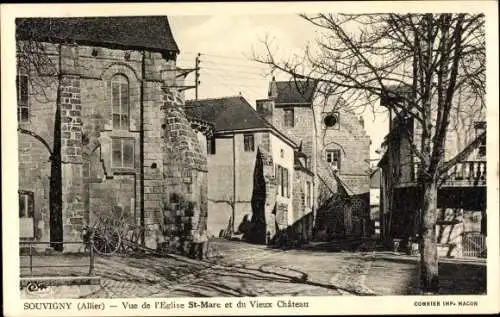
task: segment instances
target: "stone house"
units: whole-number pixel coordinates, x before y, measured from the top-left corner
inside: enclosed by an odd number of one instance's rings
[[[178,78],[176,59],[179,53],[166,16],[138,17],[58,18],[21,18],[16,20],[18,130],[19,160],[19,198],[21,239],[50,242],[53,248],[62,249],[56,242],[82,241],[82,226],[95,224],[99,218],[113,217],[131,225],[138,225],[146,229],[142,243],[154,248],[167,241],[190,241],[195,234],[206,229],[207,197],[207,170],[205,146],[206,138],[211,132],[211,126],[201,121],[188,121],[184,112],[182,96],[178,89],[183,83]],[[191,202],[190,208],[178,208],[180,200]]]
[[[189,117],[203,120],[212,123],[214,127],[213,137],[209,139],[207,144],[208,160],[208,208],[209,212],[208,227],[210,235],[219,236],[226,230],[230,233],[243,234],[243,238],[259,243],[278,239],[278,233],[285,231],[289,234],[294,233],[306,240],[310,237],[311,231],[305,222],[312,220],[312,173],[306,166],[306,156],[299,152],[296,144],[259,115],[242,96],[192,100],[186,102],[186,112]]]
[[[438,193],[438,216],[436,231],[439,256],[484,255],[485,250],[486,220],[486,140],[469,155],[453,167],[442,180]],[[405,242],[409,240],[417,241],[419,235],[421,199],[422,195],[420,187],[417,183],[418,159],[411,151],[408,133],[403,133],[401,129],[405,128],[413,136],[414,144],[419,145],[422,131],[420,125],[415,121],[410,119],[403,122],[390,112],[390,128],[383,145],[385,152],[378,164],[381,170],[380,211],[382,237],[389,242],[394,239],[399,239]],[[478,104],[470,101],[462,90],[455,101],[457,105],[450,115],[450,122],[445,143],[444,157],[447,162],[462,151],[478,136],[486,131],[485,110]],[[382,99],[382,106],[391,100]],[[465,103],[461,107],[460,102]]]
[[[315,238],[321,240],[354,235],[363,235],[369,223],[369,154],[370,140],[365,131],[363,122],[353,114],[349,113],[345,107],[337,107],[334,102],[320,100],[317,93],[317,85],[309,81],[277,81],[273,78],[269,85],[268,98],[257,101],[257,111],[283,133],[300,146],[307,157],[306,166],[314,172],[313,185],[313,208],[315,216],[314,224]]]

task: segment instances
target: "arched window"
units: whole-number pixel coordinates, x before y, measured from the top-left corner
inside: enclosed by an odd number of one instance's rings
[[[113,128],[115,129],[128,130],[129,126],[129,113],[130,105],[129,90],[129,86],[128,79],[123,75],[115,75],[111,81],[111,89],[113,113]]]

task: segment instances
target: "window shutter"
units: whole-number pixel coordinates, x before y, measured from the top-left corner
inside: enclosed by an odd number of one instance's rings
[[[277,166],[277,175],[278,191],[279,195],[281,195],[281,181],[282,177],[281,172],[281,168],[278,164]]]
[[[21,193],[18,194],[19,210],[19,217],[21,218],[26,216],[26,206],[24,197],[25,196]]]
[[[34,216],[34,196],[33,192],[28,192],[30,193],[27,193],[28,206],[27,207],[27,215],[29,218],[33,218]]]
[[[286,194],[287,198],[290,198],[290,182],[289,173],[288,169],[285,169],[286,179]]]

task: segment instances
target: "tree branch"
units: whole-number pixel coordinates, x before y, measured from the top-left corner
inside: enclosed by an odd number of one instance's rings
[[[45,146],[48,151],[51,158],[52,158],[53,154],[52,150],[50,146],[46,140],[36,133],[32,131],[28,130],[18,127],[18,131],[23,134],[29,135],[33,137],[39,141]]]
[[[462,161],[474,151],[480,144],[486,140],[486,131],[485,131],[479,135],[470,143],[459,153],[451,159],[447,161],[447,162],[443,164],[439,171],[440,176],[441,175],[447,172],[447,171],[458,163]]]

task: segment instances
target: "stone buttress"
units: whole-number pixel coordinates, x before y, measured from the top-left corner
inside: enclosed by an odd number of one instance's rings
[[[82,128],[81,111],[80,86],[80,77],[77,70],[78,62],[78,49],[76,45],[61,45],[60,50],[60,68],[58,108],[60,113],[61,171],[62,216],[63,242],[76,242],[81,241],[81,231],[84,224],[84,206],[82,194],[83,189],[82,166]],[[72,245],[64,245],[64,251],[77,251],[78,246]]]
[[[164,154],[163,158],[164,174],[163,213],[162,227],[165,241],[165,247],[172,251],[188,252],[192,242],[198,242],[206,237],[207,223],[207,207],[208,203],[207,192],[207,159],[201,147],[196,131],[192,129],[184,111],[184,102],[178,92],[165,88],[164,93],[164,100],[165,122],[162,127],[164,131]]]

